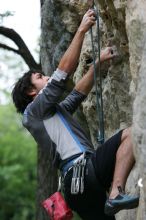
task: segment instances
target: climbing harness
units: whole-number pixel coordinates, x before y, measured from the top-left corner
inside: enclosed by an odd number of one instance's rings
[[[99,121],[99,126],[97,140],[99,144],[103,144],[104,142],[104,121],[103,106],[102,89],[102,78],[101,73],[100,56],[100,36],[99,19],[99,11],[97,6],[95,6],[94,0],[93,1],[93,3],[91,7],[95,12],[96,14],[96,23],[97,27],[98,41],[98,67],[99,83],[99,87],[98,89],[97,80],[97,72],[95,50],[93,35],[93,31],[91,26],[90,31],[92,47],[93,64],[94,70],[94,80],[96,96],[96,107],[97,117]]]

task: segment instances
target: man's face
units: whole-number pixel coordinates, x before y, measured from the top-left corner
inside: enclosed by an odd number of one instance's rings
[[[36,96],[39,92],[39,91],[45,87],[50,77],[49,76],[45,76],[40,73],[33,73],[31,77],[31,81],[36,91]]]

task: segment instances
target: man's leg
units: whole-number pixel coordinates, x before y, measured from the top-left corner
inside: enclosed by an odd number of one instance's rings
[[[119,193],[118,188],[118,186],[121,186],[123,190],[124,188],[129,174],[131,170],[134,165],[135,161],[133,153],[133,148],[131,134],[131,128],[124,129],[121,137],[121,145],[120,145],[116,155],[116,161],[114,174],[112,188],[109,198],[112,199],[116,197]]]
[[[112,187],[109,197],[106,202],[105,207],[105,213],[108,215],[113,215],[117,213],[119,211],[125,209],[129,209],[136,208],[138,205],[139,201],[139,197],[137,196],[130,196],[125,194],[124,191],[125,185],[129,174],[135,162],[134,156],[133,153],[133,148],[131,134],[131,130],[130,128],[124,130],[121,137],[121,143],[118,150],[117,149],[116,158],[115,169],[114,171]]]

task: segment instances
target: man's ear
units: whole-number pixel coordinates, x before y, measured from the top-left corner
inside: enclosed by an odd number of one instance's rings
[[[28,95],[33,97],[37,95],[37,92],[35,88],[30,88],[32,89],[29,89],[27,93]]]

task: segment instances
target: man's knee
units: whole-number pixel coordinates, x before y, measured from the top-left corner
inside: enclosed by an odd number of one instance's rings
[[[131,127],[127,127],[129,128],[124,129],[122,133],[121,140],[121,142],[128,138],[131,138]]]

